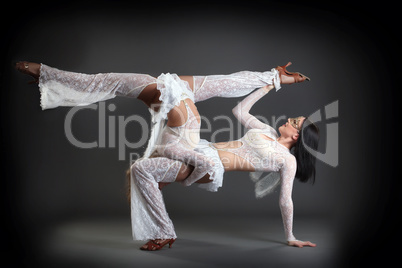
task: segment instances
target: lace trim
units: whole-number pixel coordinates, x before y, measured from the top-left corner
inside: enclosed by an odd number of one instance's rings
[[[212,181],[208,183],[204,184],[200,184],[199,187],[212,192],[217,192],[220,187],[222,187],[223,183],[224,167],[221,161],[218,153],[217,150],[212,147],[210,142],[206,141],[208,140],[201,139],[199,143],[197,148],[195,150],[203,154],[209,158],[214,161],[215,164],[212,171],[208,172]]]
[[[77,73],[72,73],[63,71],[41,64],[40,69],[39,85],[40,95],[40,103],[42,110],[54,108],[61,106],[83,106],[98,102],[107,100],[115,97],[115,94],[111,91],[101,91],[102,86],[97,86],[90,89],[92,90],[82,90],[83,85],[87,85],[89,81],[83,82],[81,76],[84,75]],[[85,75],[85,77],[89,77],[89,75]]]
[[[45,98],[43,91],[44,90],[43,87],[43,82],[42,84],[43,79],[42,74],[42,70],[43,64],[40,64],[39,82],[38,87],[39,85],[40,97],[40,105],[43,111],[46,108],[44,108],[45,106],[45,102],[47,102],[43,99]]]
[[[271,72],[275,73],[272,75],[274,75],[273,82],[274,85],[277,92],[281,87],[280,84],[280,78],[278,70],[277,71],[274,67],[272,70],[271,68]]]
[[[164,119],[167,119],[167,115],[170,110],[175,106],[179,105],[181,100],[186,98],[190,98],[194,103],[194,94],[189,87],[188,83],[180,79],[176,74],[172,74],[168,73],[166,74],[161,74],[157,79],[157,88],[161,93],[159,99],[162,103],[158,112],[154,114],[153,120],[156,121]]]

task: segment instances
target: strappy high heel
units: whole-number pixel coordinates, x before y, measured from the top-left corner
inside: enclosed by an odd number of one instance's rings
[[[39,83],[39,79],[40,73],[39,75],[40,69],[40,65],[36,63],[26,62],[28,61],[24,61],[20,62],[16,62],[15,64],[15,68],[20,72],[24,74],[26,74],[34,78],[34,80],[28,82],[28,84]],[[35,68],[32,66],[34,65],[39,65],[39,67],[36,71]]]
[[[305,81],[305,80],[310,81],[310,78],[302,74],[297,72],[293,73],[286,70],[286,67],[290,66],[293,63],[289,62],[286,65],[277,67],[276,70],[278,70],[281,82],[281,84],[288,84],[299,83]]]
[[[173,239],[167,239],[162,242],[158,242],[157,240],[151,240],[146,243],[146,244],[139,248],[142,250],[150,251],[154,251],[162,249],[165,245],[169,244],[169,248],[171,248],[173,243],[177,240],[175,239],[171,238]]]

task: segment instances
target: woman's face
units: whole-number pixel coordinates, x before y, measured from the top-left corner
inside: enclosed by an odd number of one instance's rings
[[[300,116],[296,118],[288,118],[287,122],[283,125],[279,127],[279,131],[281,135],[282,136],[286,138],[287,137],[291,137],[298,134],[301,129],[302,124],[303,126],[304,121],[306,118],[302,116]]]

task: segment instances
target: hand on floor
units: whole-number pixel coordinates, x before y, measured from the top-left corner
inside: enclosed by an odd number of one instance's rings
[[[295,240],[297,241],[288,241],[288,245],[291,246],[297,247],[301,248],[305,246],[314,247],[316,247],[316,244],[312,243],[309,241],[301,241]]]

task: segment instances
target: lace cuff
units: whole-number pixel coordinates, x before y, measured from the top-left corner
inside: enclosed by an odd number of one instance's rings
[[[212,160],[215,164],[213,168],[212,172],[209,173],[211,182],[203,184],[200,184],[199,187],[212,192],[217,192],[220,187],[222,187],[223,183],[224,168],[219,156],[218,151],[214,149],[210,142],[206,141],[208,140],[201,139],[195,151],[199,152],[203,154]]]
[[[281,88],[280,83],[280,78],[279,73],[274,67],[273,69],[271,69],[272,74],[273,72],[273,83],[275,87],[276,91],[277,91]]]
[[[41,95],[41,99],[40,103],[42,110],[54,108],[61,106],[67,106],[71,107],[76,106],[83,106],[98,102],[103,101],[114,98],[115,96],[114,92],[93,91],[81,91],[77,90],[78,87],[71,82],[74,79],[70,79],[69,83],[60,81],[60,79],[56,79],[62,71],[47,66],[41,63],[40,72],[39,84],[39,88]]]

